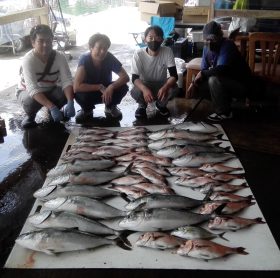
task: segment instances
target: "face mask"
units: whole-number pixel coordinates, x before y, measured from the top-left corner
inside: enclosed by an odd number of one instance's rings
[[[155,52],[160,48],[162,42],[156,41],[151,41],[147,43],[149,49]]]

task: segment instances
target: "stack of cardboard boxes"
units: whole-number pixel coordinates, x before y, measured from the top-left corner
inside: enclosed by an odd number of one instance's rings
[[[204,24],[208,22],[209,18],[210,8],[211,1],[209,0],[195,0],[191,2],[193,4],[190,6],[185,6],[183,10],[183,14],[182,18],[183,22],[188,23],[200,23]]]
[[[181,20],[182,18],[182,13],[185,0],[156,0],[154,1],[140,1],[139,4],[139,10],[141,14],[141,20],[145,21],[149,23],[152,16],[162,16],[166,17],[168,16],[175,17],[176,20]]]

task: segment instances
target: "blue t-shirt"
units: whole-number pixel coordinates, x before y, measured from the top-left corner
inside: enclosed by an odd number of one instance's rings
[[[122,65],[118,59],[113,55],[109,52],[107,52],[107,54],[100,67],[96,67],[93,62],[92,60],[91,53],[89,52],[87,53],[82,55],[79,60],[78,67],[82,65],[85,69],[86,75],[84,82],[88,84],[103,84],[104,86],[108,86],[112,81],[112,72],[118,74],[121,70]]]
[[[223,75],[227,76],[236,80],[245,81],[251,76],[251,72],[249,66],[245,60],[241,55],[237,47],[233,41],[227,39],[223,39],[219,52],[210,51],[207,46],[204,47],[203,52],[202,63],[201,65],[202,73],[207,76],[218,75]]]

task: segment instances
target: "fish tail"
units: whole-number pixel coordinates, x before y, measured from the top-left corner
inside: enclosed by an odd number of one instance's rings
[[[256,223],[261,224],[263,224],[267,222],[263,221],[261,217],[258,217],[254,219]]]
[[[226,147],[224,149],[226,153],[235,154],[236,155],[235,151],[232,151],[230,146]]]
[[[237,247],[236,249],[235,247],[236,253],[244,255],[248,255],[249,253],[245,251],[245,248],[243,247]]]
[[[213,217],[217,217],[215,216],[220,215],[222,214],[222,210],[226,207],[227,203],[223,203],[215,209],[213,213],[212,212]]]
[[[129,203],[130,201],[131,203],[131,199],[127,196],[128,195],[124,193],[120,193],[120,197],[124,200]]]
[[[125,250],[131,251],[132,249],[132,247],[127,246],[123,240],[123,239],[119,237],[115,239],[114,240],[115,244],[119,247]]]
[[[223,136],[225,134],[218,134],[217,136],[216,134],[216,139],[223,141],[228,141],[226,142],[230,141],[228,139],[224,139]]]
[[[203,201],[207,201],[211,200],[210,197],[213,192],[213,185],[211,185],[209,189],[206,193],[205,197],[204,197]]]
[[[227,232],[223,232],[218,235],[221,239],[228,241],[230,241],[228,239],[224,237],[224,234]]]
[[[126,238],[133,233],[136,233],[133,231],[129,231],[128,230],[120,232],[118,237],[120,238],[127,247],[132,248],[132,245],[131,242]]]
[[[126,168],[124,171],[124,175],[126,175],[131,172],[131,168],[132,168],[134,162],[132,161]]]

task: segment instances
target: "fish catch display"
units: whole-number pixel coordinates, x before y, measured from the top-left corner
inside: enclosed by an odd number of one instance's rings
[[[98,251],[107,250],[108,257],[113,248],[121,253],[128,249],[131,257],[140,252],[142,257],[151,252],[163,252],[180,260],[188,260],[188,256],[198,259],[204,264],[206,260],[218,259],[225,256],[231,257],[239,255],[251,255],[251,251],[241,243],[232,240],[231,231],[247,231],[249,239],[252,230],[264,223],[261,217],[244,217],[255,203],[244,177],[245,172],[228,141],[218,126],[205,123],[186,122],[170,127],[155,129],[147,127],[121,128],[114,130],[103,128],[80,128],[66,152],[62,155],[58,165],[48,172],[44,186],[33,193],[38,207],[27,219],[28,228],[17,238],[16,243],[22,247],[52,255],[67,252],[67,254],[82,251],[78,254],[91,254]],[[251,229],[243,229],[250,225]],[[227,241],[228,245],[220,244]]]

